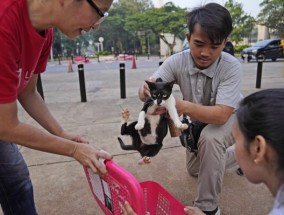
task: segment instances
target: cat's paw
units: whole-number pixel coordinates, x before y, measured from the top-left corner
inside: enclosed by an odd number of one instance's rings
[[[141,165],[146,164],[150,164],[151,162],[150,157],[145,156],[137,162],[139,163],[137,164]]]
[[[176,123],[175,124],[176,128],[183,130],[184,130],[188,128],[188,125],[186,124],[184,124],[180,122]]]
[[[188,124],[184,124],[184,122],[181,127],[182,130],[186,130],[188,128]]]
[[[129,110],[127,109],[126,109],[122,111],[121,114],[121,119],[122,123],[126,123],[128,121],[130,114]]]
[[[135,126],[136,131],[137,130],[140,130],[144,128],[144,123],[139,124],[141,123],[137,123]]]

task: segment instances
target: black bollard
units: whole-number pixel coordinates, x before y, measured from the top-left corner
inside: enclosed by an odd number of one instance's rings
[[[126,94],[125,79],[125,63],[121,63],[119,64],[120,70],[120,83],[121,97],[122,99],[126,98]]]
[[[257,59],[257,71],[256,84],[256,88],[261,88],[261,84],[262,72],[262,67],[264,59],[264,56],[263,55],[259,55]]]
[[[44,96],[43,89],[42,85],[41,76],[42,75],[38,74],[37,85],[37,90],[41,96],[44,101]]]
[[[87,102],[86,93],[85,85],[84,70],[84,66],[83,64],[79,64],[78,67],[79,78],[80,92],[81,98],[81,102]]]

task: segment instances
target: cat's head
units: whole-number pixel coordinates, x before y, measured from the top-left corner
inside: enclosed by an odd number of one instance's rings
[[[170,96],[172,93],[172,89],[175,82],[174,81],[170,82],[166,82],[160,81],[153,83],[155,82],[150,82],[146,80],[145,82],[148,84],[150,91],[151,97],[154,101],[155,104],[159,105],[163,105],[165,100],[167,100]]]

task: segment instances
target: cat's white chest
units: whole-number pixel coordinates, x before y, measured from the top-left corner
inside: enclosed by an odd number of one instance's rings
[[[147,136],[142,136],[140,132],[139,131],[140,137],[143,143],[148,145],[155,144],[156,144],[156,137],[157,139],[156,130],[157,126],[159,123],[160,119],[160,115],[147,115],[146,117],[148,120],[150,125],[151,131],[151,133],[146,135]]]

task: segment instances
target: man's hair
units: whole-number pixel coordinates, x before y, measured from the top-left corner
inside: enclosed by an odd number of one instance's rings
[[[230,14],[228,10],[224,7],[216,3],[210,3],[203,6],[196,8],[189,12],[186,16],[188,29],[191,34],[194,32],[194,28],[197,23],[201,26],[202,31],[206,33],[213,44],[214,43],[218,43],[222,41],[227,38],[230,34],[232,30],[232,19]]]

